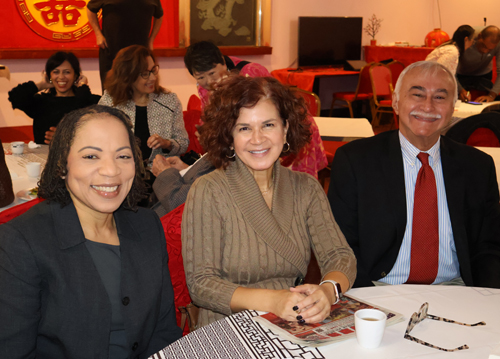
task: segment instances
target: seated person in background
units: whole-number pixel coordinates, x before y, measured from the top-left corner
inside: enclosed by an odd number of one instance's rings
[[[459,58],[473,43],[475,30],[469,25],[462,25],[455,31],[451,40],[439,46],[435,49],[426,57],[425,61],[435,61],[443,65],[449,69],[451,73],[455,74],[458,66]]]
[[[133,45],[119,51],[107,76],[104,93],[99,104],[118,108],[128,115],[132,122],[135,135],[140,141],[140,147],[144,161],[151,162],[158,153],[167,156],[183,154],[187,149],[189,143],[188,136],[184,126],[182,111],[182,106],[176,94],[169,91],[160,86],[159,68],[152,51],[143,46]]]
[[[5,156],[1,139],[0,142],[0,207],[4,207],[10,204],[14,201],[14,196],[12,182],[10,174],[5,161]]]
[[[60,122],[50,146],[49,156],[39,183],[39,196],[48,200],[33,207],[25,213],[0,226],[0,324],[0,358],[147,358],[181,337],[181,330],[176,325],[174,297],[168,266],[168,257],[162,225],[154,212],[135,206],[143,196],[145,187],[140,174],[144,169],[128,117],[118,110],[104,106],[92,106],[69,113]]]
[[[494,163],[490,156],[472,147],[460,144],[440,135],[441,131],[451,120],[457,95],[455,78],[449,70],[437,62],[421,61],[408,66],[399,77],[393,96],[393,106],[400,119],[399,130],[386,132],[370,138],[354,141],[338,149],[332,163],[330,184],[328,196],[334,216],[356,256],[358,273],[354,287],[370,286],[379,282],[390,284],[446,284],[452,282],[481,287],[500,287],[500,220],[499,193]]]
[[[189,46],[184,57],[184,61],[189,72],[197,81],[198,93],[204,108],[214,85],[231,72],[245,76],[258,77],[270,77],[269,72],[261,64],[247,62],[235,57],[224,56],[216,45],[207,41],[201,41]],[[202,158],[190,167],[177,157],[168,159],[157,156],[153,162],[152,172],[157,177],[152,187],[158,201],[152,208],[161,217],[185,202],[189,190],[193,182],[199,177],[215,169],[210,162]],[[181,170],[185,170],[181,175]]]
[[[490,102],[494,100],[500,91],[500,29],[495,26],[488,26],[481,31],[478,35],[475,43],[471,46],[460,56],[457,70],[457,74],[459,97],[462,101],[471,100],[470,95],[467,91],[474,90],[489,92],[488,95],[479,97],[474,101],[483,102]],[[497,77],[494,85],[492,82],[492,60],[496,55],[496,65]]]
[[[215,84],[228,75],[229,71],[234,71],[240,75],[248,77],[270,77],[269,72],[262,66],[258,64],[246,62],[234,57],[223,56],[218,47],[213,43],[206,41],[201,41],[188,47],[184,60],[186,67],[193,77],[197,80],[198,92],[202,102],[202,108],[206,105],[210,94],[213,89]],[[311,124],[312,137],[310,142],[303,147],[300,152],[296,154],[294,159],[291,159],[293,170],[309,173],[317,178],[317,173],[328,165],[319,130],[313,118],[309,115],[308,119]]]
[[[39,144],[50,143],[56,127],[59,122],[66,113],[97,103],[101,97],[91,93],[87,85],[88,80],[82,73],[79,61],[72,52],[57,52],[48,59],[40,81],[36,84],[32,81],[18,85],[9,92],[9,100],[12,104],[13,109],[20,109],[33,119],[33,125],[34,141]]]
[[[160,218],[185,202],[190,188],[196,179],[208,173],[212,172],[215,168],[204,156],[190,166],[185,163],[177,156],[166,158],[158,154],[153,162],[151,171],[156,178],[153,184],[153,190],[158,202],[151,208],[157,213]]]
[[[267,69],[260,64],[244,61],[236,57],[231,57],[223,55],[218,47],[210,41],[201,41],[191,45],[187,48],[184,60],[186,67],[190,73],[197,81],[198,93],[204,107],[208,100],[210,92],[213,90],[213,85],[229,74],[229,72],[233,71],[242,76],[257,77],[269,77],[271,76]]]
[[[308,174],[293,171],[281,166],[279,158],[285,154],[298,152],[311,136],[304,99],[296,97],[292,90],[273,78],[255,78],[236,76],[223,80],[205,108],[204,124],[200,139],[202,146],[208,150],[206,157],[217,169],[195,181],[188,195],[182,222],[182,252],[188,288],[194,303],[200,307],[199,325],[203,326],[236,312],[249,309],[271,312],[286,320],[313,323],[322,321],[329,315],[331,305],[337,301],[340,292],[349,290],[356,276],[354,254],[347,244],[331,213],[325,193],[318,181]],[[298,278],[305,276],[312,249],[315,253],[324,281],[319,285],[305,284],[293,288]]]

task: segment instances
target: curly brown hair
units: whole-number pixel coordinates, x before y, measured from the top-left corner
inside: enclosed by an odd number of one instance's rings
[[[146,190],[145,184],[143,180],[144,169],[140,151],[136,142],[132,129],[132,125],[128,116],[120,110],[106,106],[98,105],[95,105],[73,111],[65,115],[58,125],[54,136],[50,144],[47,162],[41,176],[39,183],[39,187],[38,196],[45,199],[56,202],[64,206],[68,205],[72,201],[64,179],[67,173],[67,159],[76,134],[78,129],[91,119],[100,116],[110,116],[114,117],[123,123],[127,130],[135,164],[135,177],[131,188],[124,202],[124,208],[135,210],[138,202],[144,198]]]
[[[206,106],[202,117],[204,124],[200,133],[200,143],[207,151],[207,159],[217,168],[225,169],[234,158],[227,158],[234,153],[230,148],[233,144],[232,132],[239,116],[241,108],[253,108],[261,99],[269,99],[276,107],[285,127],[288,121],[288,129],[286,139],[289,145],[286,153],[282,151],[280,156],[296,153],[311,140],[310,123],[304,99],[293,88],[284,85],[274,78],[268,77],[259,77],[255,78],[239,76],[229,76],[220,83],[211,95],[209,102]]]
[[[112,68],[107,74],[104,87],[113,100],[113,105],[116,106],[133,98],[133,84],[139,77],[142,71],[148,71],[148,65],[147,58],[151,57],[156,66],[157,62],[152,51],[144,46],[138,45],[133,45],[128,47],[121,49],[116,56],[113,62]],[[169,92],[160,85],[159,74],[156,78],[154,94],[167,93]]]

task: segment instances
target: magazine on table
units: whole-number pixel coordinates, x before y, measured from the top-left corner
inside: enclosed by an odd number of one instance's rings
[[[369,303],[348,295],[343,295],[337,304],[331,306],[331,310],[330,314],[324,321],[314,324],[301,324],[284,320],[271,313],[264,314],[251,318],[255,321],[270,329],[276,334],[283,338],[300,345],[317,347],[349,339],[355,337],[354,314],[357,310],[364,309],[377,309],[383,311],[387,316],[386,327],[402,321],[403,315],[376,305]]]

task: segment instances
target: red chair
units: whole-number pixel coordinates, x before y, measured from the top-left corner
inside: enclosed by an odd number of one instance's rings
[[[379,125],[382,113],[389,113],[393,114],[392,103],[392,91],[393,93],[391,70],[387,66],[380,63],[376,63],[369,69],[373,96],[371,101],[372,107],[372,125],[375,126]]]
[[[167,214],[160,219],[165,233],[167,249],[169,260],[168,264],[174,293],[174,301],[176,309],[176,315],[177,323],[180,327],[182,314],[178,307],[185,307],[192,302],[187,287],[182,255],[181,227],[182,216],[185,204],[183,204]],[[183,329],[183,335],[190,333],[189,328],[186,324]]]
[[[395,60],[391,62],[387,64],[387,65],[391,71],[393,89],[394,89],[397,81],[402,71],[404,70],[405,66],[403,63],[396,60]]]
[[[369,73],[369,70],[374,63],[367,63],[360,71],[357,88],[355,92],[338,92],[333,94],[333,97],[330,112],[330,116],[331,118],[334,107],[335,101],[343,101],[347,104],[342,107],[348,107],[350,112],[350,117],[354,118],[352,106],[352,102],[363,100],[370,100],[372,97],[372,90]]]
[[[500,114],[496,112],[483,112],[483,113],[468,117],[456,123],[447,131],[446,136],[458,142],[472,146],[489,147],[500,147]]]
[[[38,198],[37,198],[30,201],[12,207],[1,212],[0,213],[0,225],[8,222],[14,218],[24,213],[33,206],[45,200],[44,199]]]
[[[183,112],[183,117],[185,128],[188,134],[188,137],[190,142],[186,152],[188,152],[192,150],[197,153],[201,154],[205,153],[205,152],[200,144],[198,139],[195,133],[197,130],[196,126],[200,124],[201,120],[201,112],[197,110],[188,110]]]
[[[318,96],[314,93],[306,91],[300,88],[296,88],[297,93],[301,95],[304,99],[306,102],[308,106],[308,112],[313,116],[318,117],[320,116],[321,108],[321,102]]]
[[[193,94],[188,101],[187,110],[196,110],[201,112],[202,110],[201,105],[201,101],[199,97],[197,95]]]

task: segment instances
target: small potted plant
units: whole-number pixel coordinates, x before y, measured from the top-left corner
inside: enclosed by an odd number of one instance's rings
[[[368,23],[364,29],[364,30],[371,38],[370,42],[370,46],[376,46],[376,41],[375,37],[378,32],[379,32],[383,19],[377,19],[376,15],[374,13],[371,18],[368,21]]]

